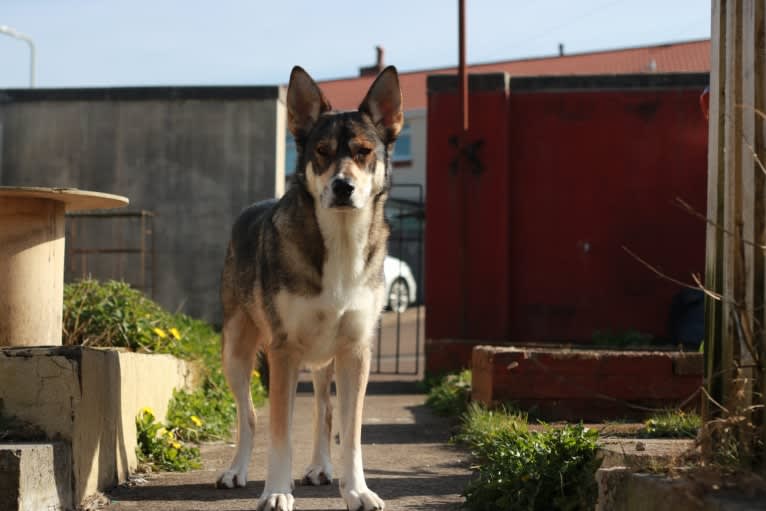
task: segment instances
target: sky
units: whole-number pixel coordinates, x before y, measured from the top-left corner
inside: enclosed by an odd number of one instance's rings
[[[372,2],[327,0],[0,0],[0,23],[32,37],[37,52],[36,87],[179,85],[258,85],[286,83],[291,68],[299,63],[317,80],[357,76],[359,67],[374,64],[376,44],[385,47],[385,64],[394,64],[402,71],[457,65],[457,0],[379,0]],[[710,0],[467,0],[467,60],[472,63],[555,55],[561,42],[567,53],[572,53],[710,38]],[[29,47],[23,42],[0,34],[0,88],[29,87]]]

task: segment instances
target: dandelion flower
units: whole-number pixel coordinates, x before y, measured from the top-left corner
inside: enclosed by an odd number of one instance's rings
[[[259,371],[253,369],[252,376],[256,378],[260,378],[261,375],[260,375]]]
[[[190,418],[193,423],[198,427],[202,426],[202,424],[203,424],[201,419],[195,415],[192,415]]]
[[[153,330],[160,338],[167,338],[167,334],[163,329],[156,327],[154,327]]]
[[[173,327],[169,329],[170,334],[177,340],[179,340],[182,338],[178,329],[174,327]]]
[[[154,413],[152,409],[148,407],[143,407],[140,412],[143,414],[147,414],[154,415]]]
[[[172,447],[176,449],[180,449],[181,448],[181,444],[179,442],[175,441],[171,443]]]

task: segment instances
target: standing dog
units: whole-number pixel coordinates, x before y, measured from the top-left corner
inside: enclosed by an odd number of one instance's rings
[[[255,416],[250,393],[250,381],[258,350],[265,349],[269,364],[270,439],[267,482],[257,505],[257,511],[292,511],[294,507],[291,450],[291,423],[298,372],[302,365],[311,366],[315,393],[313,457],[303,480],[310,484],[329,484],[333,478],[330,456],[331,417],[330,385],[335,368],[339,404],[342,459],[339,490],[349,510],[384,510],[384,502],[366,486],[362,465],[361,442],[362,411],[370,364],[370,339],[384,302],[383,266],[389,230],[384,217],[384,206],[390,186],[391,156],[395,140],[403,124],[401,93],[396,69],[388,66],[376,79],[356,112],[334,112],[318,86],[301,67],[293,68],[287,94],[288,124],[298,147],[298,166],[290,189],[280,200],[258,203],[245,210],[234,224],[223,272],[222,295],[224,318],[222,344],[224,371],[238,406],[238,446],[231,467],[218,478],[218,487],[245,486],[253,439]]]

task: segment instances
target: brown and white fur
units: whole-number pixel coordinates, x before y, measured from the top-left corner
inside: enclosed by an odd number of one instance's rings
[[[290,189],[280,200],[258,203],[245,210],[235,222],[223,270],[222,296],[224,316],[222,343],[224,371],[238,406],[238,447],[230,469],[221,474],[216,485],[225,489],[246,485],[256,419],[250,394],[250,381],[259,349],[265,350],[269,365],[270,436],[267,483],[257,505],[257,511],[290,511],[294,509],[291,444],[292,413],[299,369],[306,364],[312,369],[315,394],[313,455],[303,481],[312,484],[328,484],[332,479],[330,452],[331,421],[330,386],[335,370],[339,405],[341,450],[340,492],[349,510],[384,510],[384,502],[366,486],[362,465],[361,438],[362,411],[370,364],[371,337],[384,302],[383,265],[389,232],[383,210],[390,184],[391,152],[403,122],[401,94],[396,69],[388,67],[377,77],[357,111],[335,113],[316,83],[302,68],[293,68],[287,94],[288,124],[297,144],[299,164]]]

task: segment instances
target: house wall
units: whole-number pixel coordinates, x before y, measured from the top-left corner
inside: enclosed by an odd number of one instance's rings
[[[396,163],[394,166],[392,180],[394,185],[420,185],[423,189],[423,199],[425,199],[426,191],[426,163],[427,113],[425,109],[406,111],[405,118],[410,127],[410,136],[411,158],[410,162]],[[418,199],[417,191],[413,189],[401,188],[395,188],[392,197],[414,200]]]
[[[280,87],[185,87],[177,88],[79,89],[61,90],[0,90],[0,185],[72,187],[127,196],[131,201],[129,209],[154,211],[155,269],[154,298],[171,311],[177,310],[218,323],[220,319],[219,286],[222,263],[233,219],[244,207],[255,201],[281,195],[284,184],[284,90]],[[92,246],[114,246],[131,241],[117,237],[116,230],[106,228],[78,234],[79,242]],[[134,259],[124,264],[140,264]]]

